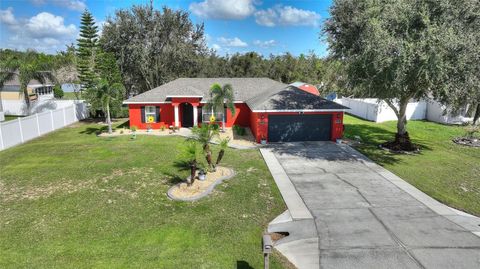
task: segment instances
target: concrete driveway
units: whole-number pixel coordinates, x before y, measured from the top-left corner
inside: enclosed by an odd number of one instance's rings
[[[452,209],[434,200],[396,176],[371,161],[350,147],[329,142],[281,143],[260,149],[289,209],[270,223],[268,232],[286,232],[290,234],[277,242],[275,247],[299,268],[480,268],[480,222],[477,218]]]

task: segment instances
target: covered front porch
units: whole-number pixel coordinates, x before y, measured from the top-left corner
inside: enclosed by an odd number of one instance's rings
[[[220,125],[224,115],[221,111],[216,113],[211,110],[204,109],[206,102],[202,102],[202,96],[167,96],[166,102],[133,104],[129,104],[130,126],[135,126],[139,129],[158,129],[174,127],[181,128],[188,128],[197,126],[203,122],[210,122],[211,117],[213,115]]]

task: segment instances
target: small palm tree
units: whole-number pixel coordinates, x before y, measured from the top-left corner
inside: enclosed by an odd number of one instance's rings
[[[230,141],[230,138],[224,138],[226,139],[222,139],[219,144],[220,148],[215,165],[215,168],[219,164],[223,157],[225,152],[225,150],[228,146],[228,142]]]
[[[230,110],[232,117],[235,115],[234,96],[234,92],[232,87],[230,84],[226,84],[222,87],[220,84],[216,83],[211,86],[210,93],[210,99],[205,108],[210,109],[216,112],[222,112],[223,117],[222,118],[222,130],[225,131],[225,126],[226,116],[224,112],[224,106],[226,105]]]
[[[122,84],[118,83],[109,84],[107,80],[103,79],[97,83],[96,89],[92,93],[96,95],[96,100],[98,100],[101,104],[102,109],[106,115],[106,121],[108,125],[108,133],[111,134],[112,132],[112,127],[110,111],[110,106],[112,102],[121,101],[122,95],[123,97],[124,87]]]
[[[0,86],[3,86],[4,83],[12,79],[16,76],[18,76],[20,84],[20,91],[23,95],[27,108],[27,113],[30,114],[31,103],[28,91],[28,85],[30,81],[35,79],[42,84],[46,84],[47,80],[54,82],[55,78],[51,71],[53,66],[53,65],[49,58],[40,56],[34,52],[27,52],[23,54],[10,57],[7,59],[0,61]]]
[[[193,140],[188,140],[181,146],[181,150],[179,155],[178,156],[179,159],[186,162],[186,163],[190,169],[190,177],[187,182],[190,186],[194,181],[197,168],[197,142]]]
[[[192,139],[198,141],[202,146],[203,150],[206,155],[206,158],[209,168],[213,167],[210,147],[209,145],[215,136],[216,137],[218,134],[218,130],[211,125],[209,124],[202,124],[202,126],[200,127],[194,127],[192,130]]]

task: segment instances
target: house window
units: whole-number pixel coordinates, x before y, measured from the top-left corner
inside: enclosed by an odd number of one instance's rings
[[[152,123],[156,122],[156,107],[154,106],[145,106],[145,122],[148,123]]]
[[[217,122],[221,122],[223,118],[223,112],[213,112],[212,110],[202,109],[202,122],[210,122],[212,115],[215,117],[215,121]]]

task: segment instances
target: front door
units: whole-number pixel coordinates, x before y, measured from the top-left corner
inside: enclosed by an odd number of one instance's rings
[[[183,103],[182,106],[182,127],[193,127],[193,106],[189,103]]]

